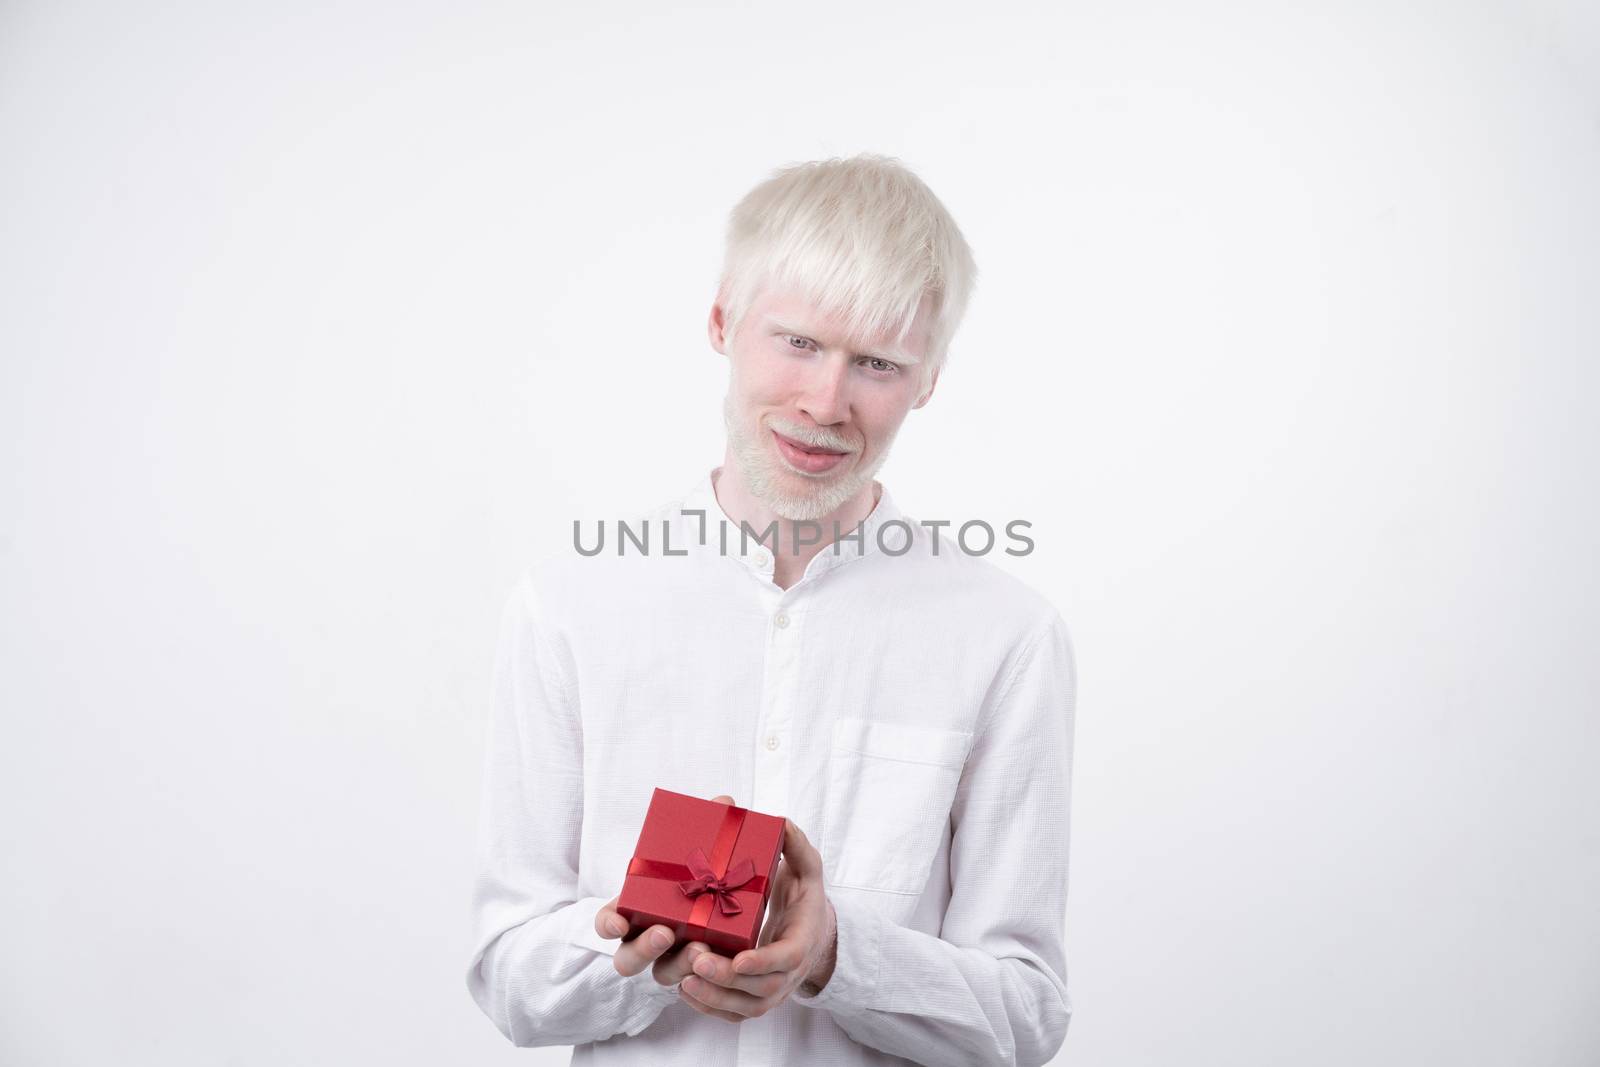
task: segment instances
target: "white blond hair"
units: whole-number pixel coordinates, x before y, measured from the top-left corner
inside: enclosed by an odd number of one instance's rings
[[[732,336],[758,295],[767,287],[791,289],[825,313],[840,317],[852,341],[889,334],[896,345],[902,344],[924,294],[931,298],[932,319],[924,375],[945,364],[951,340],[965,312],[978,272],[970,249],[952,217],[926,184],[895,157],[865,153],[849,158],[798,163],[779,168],[747,194],[730,212],[720,287],[727,335]]]

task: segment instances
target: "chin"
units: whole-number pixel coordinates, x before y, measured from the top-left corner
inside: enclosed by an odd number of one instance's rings
[[[774,513],[792,521],[816,521],[835,511],[871,479],[860,478],[856,467],[819,475],[809,475],[792,469],[779,457],[775,457],[757,494]]]

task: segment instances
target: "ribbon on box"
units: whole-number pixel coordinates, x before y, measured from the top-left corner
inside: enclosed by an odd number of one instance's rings
[[[737,914],[743,910],[732,891],[745,885],[756,877],[753,862],[747,858],[721,878],[716,875],[702,849],[696,848],[688,857],[687,867],[696,877],[680,882],[680,889],[686,896],[694,897],[709,891],[719,903],[723,914]]]
[[[699,846],[692,850],[681,864],[633,857],[628,868],[627,874],[678,881],[681,893],[695,899],[687,923],[689,939],[703,939],[707,934],[713,907],[719,904],[723,915],[739,914],[743,909],[734,896],[735,890],[757,893],[765,893],[767,876],[756,874],[753,862],[747,857],[730,871],[728,866],[748,809],[729,805],[709,856]]]

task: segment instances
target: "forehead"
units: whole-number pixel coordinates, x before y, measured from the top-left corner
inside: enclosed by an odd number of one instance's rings
[[[846,317],[842,313],[819,306],[792,289],[765,289],[756,298],[751,307],[752,317],[768,326],[802,334],[827,347],[847,347],[862,353],[892,354],[899,358],[916,361],[923,355],[931,322],[931,296],[923,297],[902,345],[895,344],[892,328],[870,337],[848,335]]]

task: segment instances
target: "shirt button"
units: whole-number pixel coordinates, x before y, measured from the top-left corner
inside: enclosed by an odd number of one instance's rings
[[[780,612],[774,619],[775,624],[780,628],[786,628],[789,624],[789,617],[784,613]]]
[[[770,750],[775,750],[779,744],[779,738],[775,735],[769,735],[766,739],[766,747]]]
[[[757,567],[764,568],[770,563],[770,556],[764,552],[759,552],[752,558]]]

